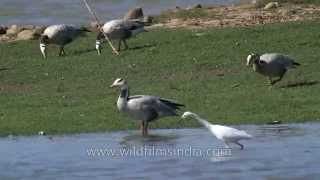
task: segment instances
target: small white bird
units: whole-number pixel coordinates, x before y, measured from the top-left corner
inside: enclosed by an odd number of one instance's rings
[[[52,25],[46,28],[40,38],[40,49],[42,54],[45,59],[47,56],[46,48],[47,44],[54,44],[58,45],[60,49],[59,52],[59,56],[64,55],[65,55],[64,47],[65,45],[70,43],[79,36],[85,32],[88,32],[88,30],[84,28],[79,28],[72,25],[58,24],[60,25]]]
[[[147,31],[144,29],[145,23],[144,21],[135,19],[136,20],[130,20],[116,19],[105,23],[102,28],[104,32],[108,37],[111,40],[119,40],[118,47],[117,51],[120,51],[121,46],[121,42],[123,42],[126,50],[128,47],[126,40],[142,32],[143,32]],[[101,53],[101,44],[104,37],[103,33],[99,32],[96,39],[96,51],[97,49],[99,56]]]
[[[211,124],[207,121],[201,118],[196,114],[191,112],[184,112],[184,113],[182,116],[183,119],[190,117],[194,118],[200,122],[203,126],[210,130],[211,133],[218,139],[224,142],[227,148],[228,146],[229,148],[229,143],[233,143],[239,145],[243,150],[244,146],[238,142],[241,140],[247,140],[252,138],[252,135],[249,134],[242,130],[238,130],[234,128],[229,127],[220,125],[215,125]]]
[[[275,85],[274,84],[282,79],[288,69],[292,69],[295,68],[300,65],[300,64],[296,62],[288,56],[276,53],[268,53],[261,55],[261,56],[257,54],[252,53],[248,55],[247,60],[247,66],[252,66],[254,71],[264,76],[267,76],[269,80],[271,85]],[[272,78],[274,77],[278,77],[280,78],[273,81]]]
[[[47,134],[43,131],[39,131],[38,134],[38,135],[43,136]]]

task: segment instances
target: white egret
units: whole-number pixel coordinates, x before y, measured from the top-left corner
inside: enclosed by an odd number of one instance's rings
[[[244,131],[229,127],[220,125],[215,125],[211,124],[207,121],[201,118],[196,114],[191,112],[184,112],[184,113],[182,116],[183,119],[186,118],[190,117],[195,119],[198,121],[205,127],[218,139],[224,142],[227,148],[228,146],[229,148],[229,144],[232,143],[239,145],[241,148],[242,150],[244,147],[245,146],[238,142],[241,140],[245,140],[253,138],[251,137],[253,136],[249,134]]]

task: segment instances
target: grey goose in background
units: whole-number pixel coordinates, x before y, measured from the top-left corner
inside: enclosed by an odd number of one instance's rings
[[[64,46],[72,41],[81,35],[85,32],[88,32],[88,29],[76,27],[72,25],[58,24],[60,25],[52,25],[47,27],[44,31],[40,38],[40,49],[43,56],[45,58],[47,57],[47,53],[46,46],[49,44],[54,44],[59,46],[59,56],[64,55],[65,55]]]
[[[118,19],[116,20],[112,20],[108,22],[105,23],[102,28],[104,32],[108,37],[111,40],[118,40],[118,46],[117,50],[120,51],[121,46],[121,42],[123,42],[126,50],[128,47],[126,40],[142,32],[143,32],[147,31],[144,29],[145,23],[143,20],[136,19],[126,20],[122,19]],[[103,33],[99,32],[96,39],[96,49],[99,55],[101,54],[101,45],[103,41],[104,37]]]
[[[148,133],[148,123],[157,119],[168,116],[177,116],[177,110],[185,105],[174,102],[173,100],[164,99],[159,97],[146,95],[141,95],[129,96],[129,89],[127,84],[125,80],[121,78],[117,78],[110,87],[116,87],[120,88],[120,95],[117,101],[117,107],[119,111],[127,114],[134,119],[142,121],[141,126],[142,135],[147,137]]]
[[[267,76],[269,80],[271,85],[273,85],[281,80],[287,71],[287,70],[295,68],[300,65],[300,64],[296,62],[288,56],[277,53],[267,53],[260,56],[260,55],[252,53],[252,54],[248,55],[247,60],[247,66],[252,66],[254,71],[264,76]],[[278,79],[274,80],[272,78],[275,77],[279,77]]]

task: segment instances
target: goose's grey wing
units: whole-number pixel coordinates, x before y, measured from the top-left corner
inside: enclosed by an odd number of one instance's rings
[[[157,111],[155,107],[156,102],[155,101],[152,97],[143,95],[135,95],[137,96],[132,96],[128,97],[127,104],[127,110],[131,116],[138,120],[151,121],[156,119],[159,117],[159,113]]]
[[[58,25],[53,25],[46,28],[43,34],[46,35],[50,38],[59,34],[67,34],[75,32],[78,28],[75,27],[71,25],[60,24]]]
[[[138,95],[136,96],[130,96],[128,99],[128,107],[131,109],[139,110],[144,112],[148,112],[153,111],[153,113],[157,113],[159,117],[177,115],[176,110],[183,105],[167,99],[160,98],[155,96],[142,95]]]
[[[137,20],[126,20],[116,19],[118,20],[113,20],[108,22],[103,25],[103,28],[104,32],[108,33],[112,33],[116,31],[123,30],[127,30],[129,31],[144,27],[144,22]]]
[[[123,25],[122,23],[124,29],[131,31],[142,28],[145,26],[145,23],[141,21],[137,20],[126,20],[128,21],[124,21]]]
[[[104,29],[102,30],[106,33],[112,33],[120,29],[122,29],[120,28],[124,25],[122,25],[124,21],[119,19],[115,19],[117,20],[112,20],[108,22],[105,23],[102,28]]]
[[[169,107],[174,110],[179,110],[181,106],[182,107],[186,106],[182,104],[181,104],[169,99],[159,98],[159,100],[161,103],[162,104],[163,104]]]
[[[58,44],[62,45],[66,44],[70,42],[79,35],[81,31],[80,29],[76,27],[71,25],[66,25],[62,24],[60,25],[54,25],[49,27],[44,31],[44,35],[46,35],[54,42]]]
[[[142,98],[146,95],[133,95],[135,96],[129,96],[128,98],[128,102],[130,100]]]
[[[282,54],[276,53],[269,53],[261,56],[260,59],[261,60],[270,64],[277,66],[281,66],[285,68],[292,68],[296,65],[300,65],[300,64],[295,62],[293,59],[288,56]]]
[[[286,68],[288,69],[289,68],[296,68],[294,67],[301,64],[295,62],[294,59],[293,59],[288,56],[279,54],[277,60],[278,58],[278,63],[282,65]]]
[[[111,39],[121,39],[129,37],[131,34],[131,33],[128,27],[126,27],[126,21],[122,20],[114,20],[107,22],[103,27],[104,32],[108,34]]]

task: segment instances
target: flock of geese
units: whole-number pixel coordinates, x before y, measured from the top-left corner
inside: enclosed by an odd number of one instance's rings
[[[126,42],[127,39],[147,30],[144,29],[145,23],[143,20],[135,19],[128,20],[120,19],[116,19],[105,23],[102,27],[103,32],[99,32],[96,39],[96,49],[99,55],[101,54],[101,49],[104,37],[104,34],[106,34],[110,40],[118,40],[119,44],[118,45],[118,51],[120,51],[121,42],[123,42],[125,48],[129,48]],[[85,28],[81,28],[71,25],[60,24],[58,25],[52,25],[47,27],[44,31],[40,38],[40,49],[42,54],[44,58],[47,58],[46,46],[49,44],[54,44],[60,47],[59,56],[65,55],[64,46],[70,43],[84,33],[89,31]]]
[[[130,96],[127,81],[121,78],[117,78],[110,87],[119,88],[120,90],[120,94],[117,101],[117,107],[120,112],[124,112],[134,119],[141,121],[141,131],[143,136],[148,136],[148,124],[162,117],[173,116],[178,116],[178,110],[184,105],[171,100],[155,96],[145,95],[140,95]],[[300,65],[289,57],[281,54],[273,53],[269,53],[260,55],[251,53],[247,56],[247,66],[252,67],[254,71],[268,78],[271,85],[273,85],[281,80],[287,71],[290,69]],[[104,35],[105,33],[109,39],[118,41],[118,51],[120,50],[122,43],[127,50],[128,46],[126,40],[133,36],[145,31],[144,27],[145,23],[140,20],[125,20],[120,19],[107,22],[103,25],[102,29],[104,33],[100,32],[97,34],[95,48],[100,56]],[[40,39],[40,49],[44,58],[47,58],[47,44],[54,44],[59,46],[59,56],[65,55],[64,46],[68,44],[88,30],[69,25],[62,25],[53,25],[46,28]],[[245,147],[238,141],[252,138],[252,136],[244,131],[238,130],[230,127],[210,124],[209,122],[201,118],[197,114],[190,112],[185,112],[180,118],[186,118],[190,117],[195,119],[212,133],[218,139],[224,142],[227,147],[232,143],[239,145],[242,150]],[[275,80],[272,78],[279,78]]]

